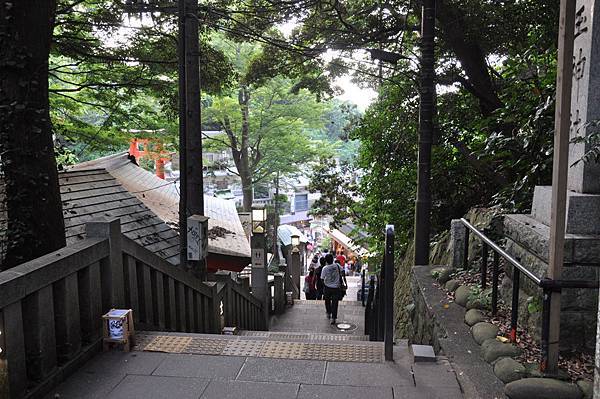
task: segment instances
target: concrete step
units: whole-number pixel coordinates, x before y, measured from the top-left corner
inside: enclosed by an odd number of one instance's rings
[[[294,306],[305,306],[324,307],[324,300],[301,300],[295,299],[294,302]],[[339,306],[347,306],[362,307],[362,303],[360,301],[348,300],[344,300],[339,302]]]
[[[300,332],[285,332],[263,331],[256,331],[242,330],[237,334],[242,337],[259,337],[264,338],[267,340],[288,341],[297,342],[318,342],[327,341],[342,342],[347,341],[370,342],[368,335],[354,335],[344,334]]]

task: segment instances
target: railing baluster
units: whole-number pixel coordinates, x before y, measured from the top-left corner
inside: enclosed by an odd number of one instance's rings
[[[211,299],[207,297],[204,297],[204,309],[203,313],[204,317],[205,331],[206,333],[210,333],[211,329],[211,321],[210,317],[211,307]]]
[[[27,369],[27,374],[30,380],[37,381],[41,381],[52,372],[56,369],[57,363],[53,297],[52,286],[46,286],[31,294],[23,300],[23,321],[26,353]]]
[[[153,272],[153,292],[155,309],[154,316],[154,321],[158,326],[159,330],[165,330],[166,326],[165,319],[165,296],[163,280],[163,275],[160,271]]]
[[[193,298],[193,294],[192,290],[188,287],[185,288],[185,293],[186,297],[185,299],[186,309],[186,316],[187,320],[186,324],[187,328],[187,332],[194,332],[194,319]]]
[[[167,317],[168,315],[168,323],[169,329],[174,331],[177,330],[177,311],[176,300],[175,285],[175,281],[172,277],[167,277],[167,282],[166,287],[168,291],[168,304],[166,308],[168,312]]]
[[[511,342],[516,342],[518,313],[519,301],[520,271],[517,267],[513,267],[513,289],[512,294],[511,317],[511,323],[510,338]]]
[[[185,291],[185,287],[182,283],[176,282],[177,309],[177,317],[178,331],[182,332],[186,331],[186,324]]]
[[[193,328],[194,332],[198,333],[202,331],[201,326],[201,319],[200,321],[201,316],[199,310],[198,297],[194,291],[190,290],[191,291],[192,301],[193,323]]]
[[[499,254],[495,251],[493,251],[493,260],[492,283],[492,304],[491,302],[492,310],[492,315],[496,316],[497,312],[498,291],[499,265]]]
[[[469,243],[470,231],[467,227],[465,230],[464,254],[463,263],[463,269],[468,271],[469,267],[469,263],[468,258],[469,260]]]
[[[152,287],[150,269],[146,264],[141,264],[141,267],[138,266],[138,272],[141,268],[141,278],[138,277],[139,287],[141,288],[140,293],[143,297],[139,299],[143,302],[143,314],[140,316],[143,317],[143,321],[149,326],[154,324],[153,312]]]
[[[384,341],[385,319],[385,307],[384,303],[385,293],[385,279],[383,275],[383,266],[379,274],[377,294],[377,322],[377,333],[378,341]]]
[[[57,353],[59,363],[63,363],[69,360],[78,353],[81,348],[81,331],[79,307],[78,281],[76,272],[56,282],[53,286],[54,306],[56,330]]]
[[[0,357],[0,367],[4,366],[7,377],[7,384],[0,385],[0,397],[17,398],[24,397],[27,386],[27,374],[23,325],[22,305],[20,301],[11,304],[3,308],[0,314],[0,328],[2,332],[0,336],[0,344],[3,351]]]
[[[550,323],[551,301],[552,293],[549,288],[544,288],[543,293],[542,323],[541,340],[541,354],[540,371],[545,372],[548,366],[549,352],[549,341]]]
[[[488,246],[486,243],[482,243],[481,258],[481,286],[484,291],[487,287],[487,274],[488,252]]]
[[[132,256],[126,256],[124,260],[125,264],[124,266],[127,271],[127,287],[126,294],[128,298],[128,303],[130,307],[133,311],[134,323],[139,322],[139,318],[140,306],[139,302],[138,281],[138,274],[137,270],[136,261]]]
[[[100,280],[100,264],[96,262],[83,269],[78,272],[78,284],[79,306],[81,330],[83,342],[89,344],[97,340],[101,335],[102,327],[101,314],[102,316],[101,288],[98,283]]]

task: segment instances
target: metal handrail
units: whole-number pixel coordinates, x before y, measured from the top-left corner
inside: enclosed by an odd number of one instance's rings
[[[370,341],[384,341],[385,357],[385,361],[393,361],[393,355],[394,323],[393,313],[394,293],[394,242],[395,234],[393,225],[387,225],[385,232],[385,247],[383,263],[379,275],[370,275],[369,287],[365,310],[365,335],[369,335]],[[366,276],[363,269],[362,278],[362,298],[364,302],[364,295],[366,282],[365,279]],[[375,280],[377,277],[377,285]]]
[[[484,242],[489,246],[503,258],[526,275],[530,279],[534,281],[538,286],[541,286],[542,279],[538,277],[526,268],[487,237],[474,226],[465,219],[461,217],[460,221]]]
[[[559,292],[564,288],[596,289],[600,287],[600,281],[568,280],[545,278],[540,278],[530,271],[482,233],[465,219],[461,217],[460,222],[466,227],[465,241],[464,266],[468,268],[469,231],[473,232],[482,242],[481,284],[483,289],[487,288],[487,280],[488,247],[494,251],[492,282],[492,314],[496,316],[497,310],[499,255],[514,267],[513,273],[510,341],[516,342],[519,301],[520,274],[522,273],[543,290],[542,330],[541,345],[541,355],[540,370],[545,371],[549,366],[549,335],[552,292]],[[556,365],[552,365],[552,369],[556,369]]]

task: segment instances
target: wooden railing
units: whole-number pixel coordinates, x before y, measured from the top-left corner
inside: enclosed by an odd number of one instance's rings
[[[220,302],[218,297],[217,282],[202,282],[190,274],[174,266],[150,251],[140,246],[132,240],[123,236],[123,257],[124,283],[126,288],[125,307],[133,309],[134,320],[138,329],[144,329],[199,333],[221,333],[220,310]]]
[[[262,303],[256,298],[250,294],[249,288],[249,279],[246,277],[241,278],[240,282],[233,280],[230,272],[222,271],[215,274],[218,282],[218,297],[221,301],[223,312],[223,322],[225,326],[236,327],[241,330],[266,330],[264,312]]]
[[[223,282],[201,282],[189,273],[174,266],[121,234],[120,223],[118,219],[112,221],[92,222],[86,226],[86,238],[75,244],[0,273],[0,398],[41,397],[53,386],[60,382],[101,349],[102,315],[112,308],[132,308],[136,329],[165,331],[220,333],[224,324],[236,326],[240,329],[266,329],[262,304],[249,293],[247,281],[239,283],[229,279]]]
[[[19,398],[25,396],[28,388],[34,386],[33,393],[46,390],[59,380],[62,373],[75,368],[100,348],[102,312],[107,309],[102,305],[103,297],[110,292],[110,275],[106,266],[110,255],[109,240],[101,238],[89,238],[68,247],[0,273],[0,380],[0,398]]]

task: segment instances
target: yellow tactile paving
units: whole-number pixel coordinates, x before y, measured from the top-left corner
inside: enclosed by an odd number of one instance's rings
[[[219,355],[223,354],[223,352],[229,341],[225,339],[221,339],[199,338],[194,337],[185,349],[184,353],[196,354],[213,355]]]
[[[157,336],[148,344],[144,347],[143,351],[154,351],[172,353],[182,353],[188,346],[192,340],[192,337],[170,336]]]
[[[289,359],[305,359],[303,355],[305,347],[308,344],[296,342],[270,341],[266,341],[260,353],[260,357],[276,358]]]
[[[220,338],[168,335],[154,335],[148,334],[139,336],[138,343],[136,350],[176,353],[235,356],[272,358],[334,361],[365,362],[383,362],[383,346],[373,343],[373,345],[365,343],[357,344],[350,341],[339,341],[335,343],[319,342],[305,342],[279,341],[272,335],[270,340],[235,337]]]

